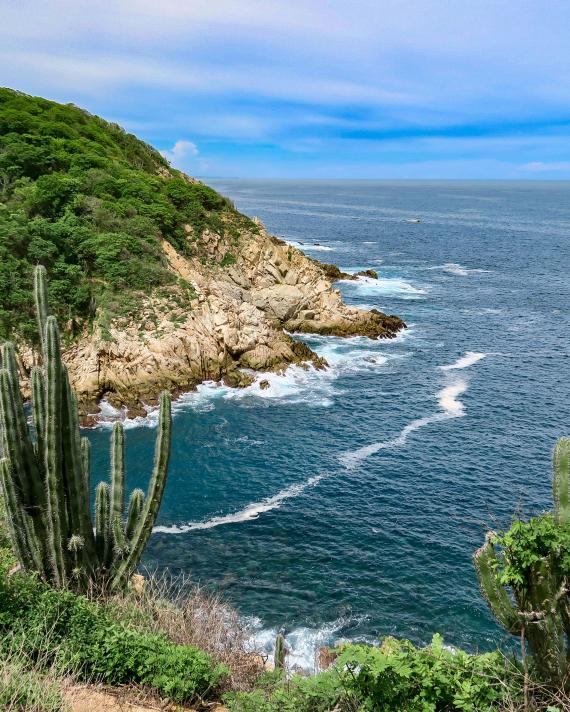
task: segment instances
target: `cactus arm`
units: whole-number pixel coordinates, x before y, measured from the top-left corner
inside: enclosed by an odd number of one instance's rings
[[[143,511],[137,527],[133,533],[132,542],[129,553],[115,565],[111,581],[111,588],[115,589],[123,585],[128,576],[138,563],[150,536],[162,499],[166,482],[170,452],[172,419],[170,395],[166,392],[162,392],[160,396],[160,408],[158,429],[155,447],[154,465],[148,492],[145,498]]]
[[[82,542],[82,546],[78,547],[76,542],[73,550],[76,569],[83,560],[83,566],[86,572],[90,572],[92,568],[95,543],[93,533],[93,526],[90,513],[89,494],[85,492],[85,478],[78,417],[78,410],[76,397],[70,386],[67,370],[63,365],[62,370],[63,400],[62,405],[63,431],[64,469],[68,493],[67,506],[72,536],[79,536]]]
[[[18,426],[16,420],[11,381],[8,370],[4,368],[0,370],[0,409],[2,421],[3,443],[3,447],[4,455],[9,458],[12,468],[15,480],[15,485],[20,497],[27,494],[23,480],[25,477],[25,465],[23,449]]]
[[[62,402],[62,369],[58,327],[54,317],[48,317],[45,336],[47,380],[46,399],[47,403],[46,414],[46,489],[48,494],[49,540],[54,577],[57,585],[64,586],[66,582],[65,562],[62,541],[67,535],[67,524],[65,520],[64,499],[64,484],[62,480],[62,439],[61,424]]]
[[[570,437],[559,438],[553,452],[553,493],[555,508],[555,514],[557,522],[561,525],[567,524],[570,520],[570,489],[569,485],[570,475]]]
[[[116,422],[113,427],[111,439],[111,525],[113,536],[113,547],[115,555],[120,558],[126,555],[128,550],[128,543],[123,528],[124,494],[125,468],[124,439],[124,430],[121,422]]]
[[[3,458],[0,462],[0,476],[5,506],[6,521],[11,540],[16,557],[20,563],[25,569],[29,569],[33,568],[32,560],[26,537],[26,531],[23,520],[23,510],[18,500],[17,494],[14,482],[12,469],[8,458]]]
[[[44,266],[38,265],[34,272],[34,298],[36,309],[36,314],[38,326],[38,330],[40,337],[40,341],[45,364],[46,357],[45,327],[48,315],[48,299],[46,275],[46,270]]]
[[[508,632],[519,635],[522,629],[521,621],[506,589],[499,581],[496,570],[498,562],[497,554],[493,542],[493,534],[488,532],[485,543],[475,554],[473,559],[482,593],[496,619]]]
[[[128,541],[131,541],[142,513],[144,505],[144,493],[142,489],[136,488],[131,494],[129,501],[127,521],[125,533]]]
[[[80,442],[81,444],[81,453],[83,473],[83,488],[85,500],[85,505],[87,512],[91,513],[91,501],[90,497],[91,489],[91,445],[89,439],[86,437],[82,437]]]
[[[32,396],[32,408],[34,428],[36,433],[37,451],[37,459],[39,468],[43,470],[45,463],[44,459],[45,445],[45,411],[46,407],[45,394],[45,380],[41,371],[38,367],[34,367],[31,374]]]
[[[111,533],[109,528],[110,514],[110,502],[109,487],[107,483],[102,482],[97,485],[95,503],[96,537],[96,544],[100,565],[105,568],[108,567],[111,555]]]

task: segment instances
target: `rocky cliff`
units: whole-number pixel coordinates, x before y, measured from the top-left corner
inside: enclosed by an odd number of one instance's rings
[[[177,284],[143,299],[135,315],[115,320],[104,327],[97,323],[66,350],[64,357],[81,403],[84,416],[97,411],[97,402],[105,396],[114,405],[126,405],[132,415],[143,412],[144,405],[153,404],[158,393],[164,388],[177,392],[191,389],[204,380],[222,380],[233,387],[247,385],[253,379],[248,370],[279,370],[293,363],[311,362],[316,368],[326,368],[326,362],[287,332],[300,332],[346,336],[363,335],[373,338],[391,338],[405,325],[400,319],[375,311],[369,312],[345,305],[338,290],[333,287],[329,270],[297,249],[268,234],[260,222],[232,237],[207,230],[198,236],[186,225],[187,237],[200,257],[184,257],[166,239],[161,243],[169,269],[180,279],[180,284],[193,285],[192,293]],[[32,351],[24,351],[24,367],[29,368],[33,361]]]

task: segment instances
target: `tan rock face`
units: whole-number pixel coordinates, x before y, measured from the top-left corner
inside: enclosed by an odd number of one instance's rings
[[[134,414],[144,403],[152,405],[163,388],[176,392],[191,389],[204,380],[223,380],[232,385],[246,385],[252,379],[239,372],[240,368],[259,370],[281,369],[292,363],[313,360],[317,368],[326,365],[310,350],[296,342],[283,330],[347,336],[362,334],[374,338],[393,337],[404,324],[399,319],[376,312],[367,312],[345,305],[324,268],[298,250],[271,236],[260,226],[259,233],[247,231],[231,238],[206,231],[198,240],[188,229],[189,251],[199,248],[200,258],[182,256],[165,240],[162,244],[168,266],[179,277],[192,285],[197,295],[195,299],[143,299],[139,313],[105,329],[97,328],[85,335],[63,355],[85,413],[93,410],[96,402],[105,395],[115,404],[126,404]],[[23,365],[28,369],[34,360],[31,351],[23,349],[21,355]],[[224,267],[220,265],[229,252],[231,265]]]

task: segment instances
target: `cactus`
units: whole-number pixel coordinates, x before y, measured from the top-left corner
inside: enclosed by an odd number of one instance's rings
[[[124,490],[125,482],[124,433],[121,423],[114,424],[111,440],[111,484],[103,482],[96,487],[94,528],[90,502],[90,447],[88,439],[80,437],[77,400],[70,386],[67,370],[62,361],[58,326],[55,317],[49,316],[45,269],[40,266],[35,270],[34,291],[42,356],[42,367],[34,367],[31,375],[33,438],[29,431],[20,393],[18,367],[13,343],[5,343],[2,349],[2,367],[0,371],[0,416],[2,455],[0,462],[0,490],[5,498],[7,523],[15,553],[23,569],[35,571],[45,580],[58,587],[70,586],[76,590],[85,591],[94,586],[101,590],[122,588],[138,564],[152,530],[161,502],[167,476],[171,439],[171,407],[169,394],[162,392],[153,472],[146,497],[141,490],[134,490],[130,498],[126,522],[124,516]]]
[[[284,636],[280,632],[276,637],[275,643],[274,656],[274,666],[275,670],[285,671],[285,665],[286,649]]]
[[[570,463],[570,438],[561,438],[556,445],[553,454],[553,489],[554,511],[526,522],[516,521],[508,532],[502,536],[488,531],[485,543],[474,555],[474,562],[483,595],[496,619],[509,633],[521,636],[528,644],[535,670],[543,681],[549,684],[568,686],[570,675],[570,572],[562,558],[567,556],[570,549],[570,506],[569,499]]]

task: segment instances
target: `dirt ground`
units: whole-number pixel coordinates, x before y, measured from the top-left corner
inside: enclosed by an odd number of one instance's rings
[[[191,710],[195,712],[198,708],[182,707],[168,703],[163,703],[155,699],[147,699],[130,691],[116,690],[111,690],[101,687],[85,685],[71,685],[65,691],[65,698],[72,712],[187,712]],[[211,706],[203,706],[199,708],[204,712],[228,712],[227,708],[214,702]]]

